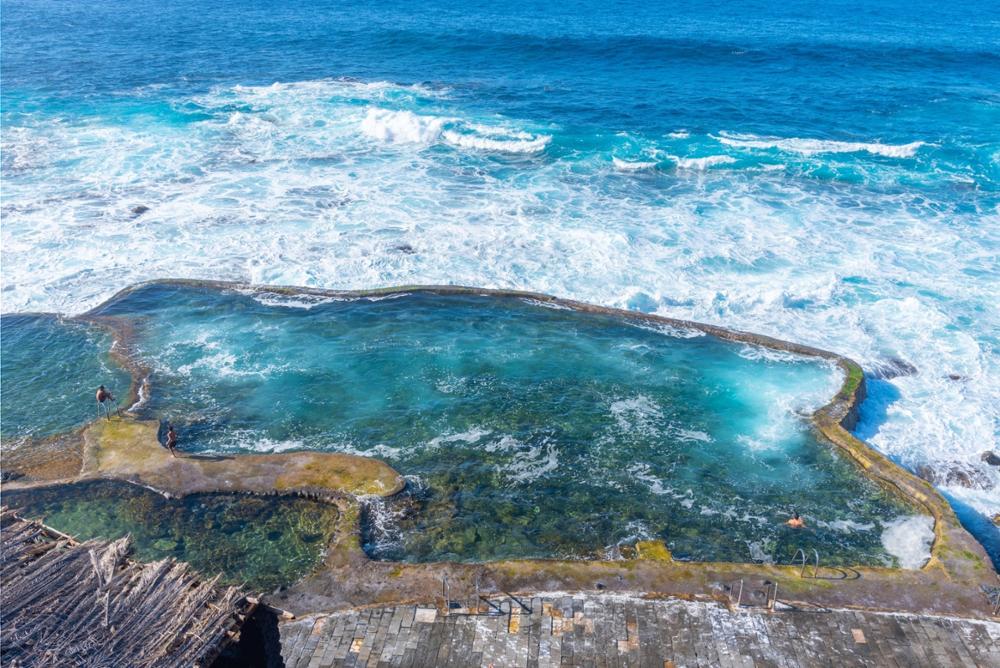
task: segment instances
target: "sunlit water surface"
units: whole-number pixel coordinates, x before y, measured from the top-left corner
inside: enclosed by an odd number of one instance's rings
[[[201,452],[270,452],[306,449],[355,453],[384,459],[409,478],[407,493],[389,501],[369,500],[365,515],[365,547],[374,557],[411,560],[482,560],[509,557],[613,557],[638,539],[663,538],[678,558],[704,560],[789,560],[797,547],[821,548],[826,562],[894,563],[882,542],[885,529],[909,514],[814,435],[807,417],[836,393],[843,375],[830,363],[719,340],[698,332],[552,307],[523,298],[417,293],[355,299],[152,284],[100,308],[99,315],[122,318],[135,337],[127,343],[150,373],[151,393],[141,412],[177,424],[183,449]],[[782,524],[794,509],[808,517],[809,531],[795,532]]]

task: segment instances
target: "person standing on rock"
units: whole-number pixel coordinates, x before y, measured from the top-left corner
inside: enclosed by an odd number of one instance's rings
[[[111,392],[105,389],[104,385],[100,385],[95,395],[95,397],[98,403],[98,419],[100,416],[102,407],[104,407],[107,419],[110,421],[110,409],[115,400]],[[116,407],[116,412],[120,415],[120,410]]]
[[[166,440],[165,444],[173,457],[177,456],[175,451],[178,439],[177,434],[172,424],[168,424],[168,428],[166,434]]]

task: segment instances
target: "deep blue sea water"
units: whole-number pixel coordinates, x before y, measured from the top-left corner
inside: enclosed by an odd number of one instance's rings
[[[600,303],[720,323],[826,347],[853,356],[878,376],[860,430],[869,441],[908,466],[976,468],[993,488],[946,490],[979,513],[1000,512],[1000,474],[978,459],[1000,441],[1000,30],[1000,10],[995,2],[826,2],[822,3],[458,2],[125,2],[4,0],[0,49],[3,311],[83,311],[131,282],[165,276],[206,277],[343,288],[415,283],[459,283],[540,290]]]

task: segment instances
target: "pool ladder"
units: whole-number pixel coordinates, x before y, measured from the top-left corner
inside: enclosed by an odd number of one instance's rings
[[[792,559],[793,564],[796,563],[801,555],[801,564],[800,577],[804,578],[807,577],[814,578],[818,577],[819,567],[819,558],[818,551],[814,549],[812,551],[814,557],[813,564],[813,570],[812,575],[805,575],[809,565],[806,551],[802,548],[799,548]]]

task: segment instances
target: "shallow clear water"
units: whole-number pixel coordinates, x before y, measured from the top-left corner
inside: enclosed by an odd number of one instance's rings
[[[333,3],[323,0],[193,2],[7,0],[0,32],[2,247],[4,310],[83,311],[130,283],[166,275],[347,288],[420,283],[454,283],[531,289],[611,305],[723,324],[837,350],[876,372],[899,358],[917,371],[890,379],[865,412],[864,437],[906,466],[978,466],[992,488],[946,490],[982,514],[1000,512],[1000,470],[983,465],[978,455],[1000,443],[1000,268],[1000,11],[996,2],[883,1],[642,3],[635,0],[539,4],[522,0]]]
[[[94,394],[102,383],[119,399],[127,397],[131,381],[130,375],[110,358],[111,335],[99,328],[46,315],[8,315],[0,316],[0,432],[5,444],[13,445],[27,438],[43,438],[72,430],[95,418],[97,407]]]
[[[182,450],[240,452],[313,449],[360,453],[383,458],[411,479],[408,493],[389,502],[371,501],[366,514],[366,547],[373,556],[416,561],[614,555],[616,546],[647,537],[665,539],[678,558],[705,560],[789,559],[799,546],[820,547],[826,562],[892,563],[881,543],[882,528],[906,512],[812,435],[806,416],[837,392],[842,375],[830,364],[723,341],[694,332],[644,326],[613,317],[551,308],[523,299],[419,293],[353,300],[159,285],[142,288],[101,309],[100,313],[134,319],[139,360],[151,369],[152,393],[143,411],[178,425]],[[794,508],[810,519],[811,530],[797,533],[781,526]]]
[[[114,539],[131,533],[136,559],[149,561],[170,557],[189,563],[208,578],[221,573],[225,582],[245,585],[261,592],[291,584],[317,566],[340,517],[337,509],[330,505],[305,499],[219,494],[197,494],[178,499],[167,499],[157,493],[126,483],[99,481],[27,491],[4,491],[4,504],[21,509],[23,516],[43,519],[47,525],[82,540],[95,538]]]

